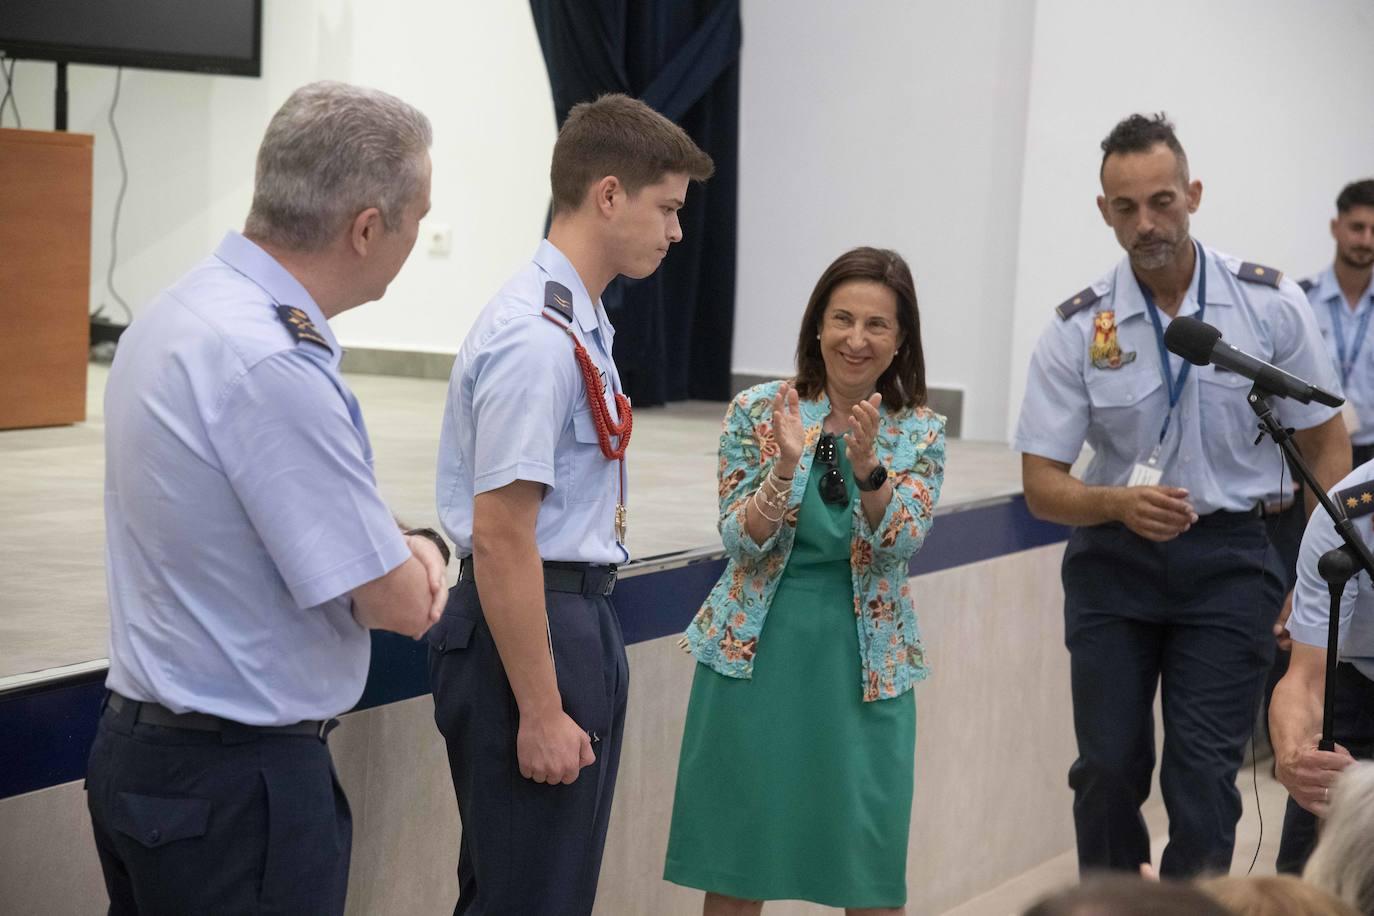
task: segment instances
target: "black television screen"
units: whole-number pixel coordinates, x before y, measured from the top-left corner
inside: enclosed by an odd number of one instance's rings
[[[89,64],[255,76],[261,76],[261,0],[0,0],[0,51],[11,57]]]

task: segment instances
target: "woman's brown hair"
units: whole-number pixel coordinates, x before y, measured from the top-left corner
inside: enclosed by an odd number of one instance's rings
[[[860,246],[845,253],[827,267],[814,288],[802,319],[796,354],[796,386],[799,396],[808,400],[819,397],[825,390],[826,374],[818,336],[822,319],[834,289],[848,281],[876,281],[892,290],[897,301],[897,318],[902,342],[890,365],[878,379],[876,387],[889,410],[926,405],[927,394],[918,305],[911,272],[903,258],[896,251]]]

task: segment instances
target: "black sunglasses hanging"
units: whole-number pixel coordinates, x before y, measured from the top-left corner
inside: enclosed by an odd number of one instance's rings
[[[846,505],[849,500],[845,479],[837,464],[837,448],[835,434],[825,432],[818,441],[815,453],[816,466],[826,468],[819,481],[818,489],[823,501],[831,505]]]

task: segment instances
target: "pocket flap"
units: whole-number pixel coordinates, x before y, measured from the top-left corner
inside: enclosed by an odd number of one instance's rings
[[[476,621],[471,617],[445,613],[440,619],[426,634],[426,640],[433,649],[440,652],[465,649],[469,644]]]
[[[121,792],[117,795],[111,823],[113,827],[148,848],[155,848],[180,840],[203,836],[207,830],[211,807],[210,800],[191,798],[169,798]]]

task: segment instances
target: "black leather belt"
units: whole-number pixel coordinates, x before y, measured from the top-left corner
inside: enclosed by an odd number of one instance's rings
[[[616,584],[618,567],[613,564],[602,565],[582,562],[543,561],[543,572],[545,590],[589,596],[611,596]],[[459,581],[472,579],[474,575],[473,557],[461,558],[459,570]]]
[[[179,714],[159,704],[132,700],[110,691],[105,705],[116,714],[122,714],[127,709],[131,710],[133,724],[143,724],[196,731],[213,732],[235,731],[271,735],[296,736],[309,736],[324,741],[338,723],[338,719],[310,720],[282,726],[263,726],[247,725],[207,714],[191,712]]]

